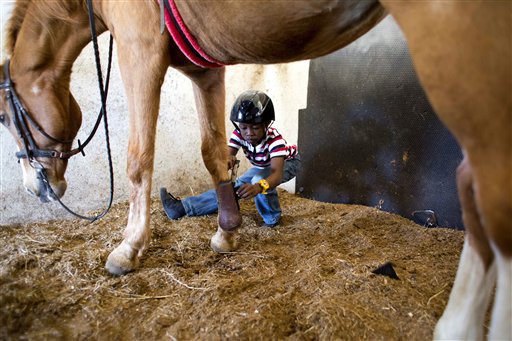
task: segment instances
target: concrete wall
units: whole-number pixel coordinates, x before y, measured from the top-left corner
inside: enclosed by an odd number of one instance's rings
[[[202,162],[200,154],[200,136],[190,80],[169,68],[163,88],[156,144],[155,169],[153,180],[153,195],[157,196],[159,187],[164,186],[181,196],[197,194],[211,187],[211,180]],[[254,65],[244,65],[228,67],[226,77],[226,108],[228,112],[237,95],[244,90],[251,88],[267,92],[273,100],[276,110],[276,125],[289,143],[297,143],[298,133],[298,110],[306,107],[309,61],[281,65],[262,66]],[[65,218],[74,218],[56,203],[42,204],[37,199],[26,194],[22,184],[22,173],[14,155],[16,148],[14,141],[6,129],[0,126],[0,225]],[[71,159],[67,172],[68,189],[62,200],[71,207],[81,213],[101,209],[106,206],[109,194],[109,181],[103,127],[85,150],[86,157],[76,156]],[[111,146],[113,155],[115,178],[115,202],[129,199],[129,186],[125,171],[126,167],[128,122],[127,106],[114,51],[114,62],[108,102]],[[82,109],[84,117],[78,136],[82,141],[86,139],[95,121],[100,105],[92,47],[88,45],[74,64],[71,89]],[[8,58],[4,51],[3,32],[13,3],[1,0],[2,61]],[[106,62],[108,35],[104,34],[100,39],[104,66]],[[281,186],[292,192],[295,185],[294,181]],[[243,161],[240,173],[249,166]],[[229,133],[232,128],[230,123],[225,125]]]

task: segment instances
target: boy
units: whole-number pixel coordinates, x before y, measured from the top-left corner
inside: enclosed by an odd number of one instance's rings
[[[249,90],[242,93],[236,100],[231,111],[230,118],[235,127],[228,143],[229,149],[229,158],[228,165],[230,169],[234,166],[239,148],[243,149],[245,155],[253,167],[236,180],[235,187],[237,196],[242,199],[254,199],[258,211],[266,227],[274,227],[278,225],[281,215],[281,210],[276,189],[277,186],[294,178],[301,164],[296,145],[288,145],[276,129],[271,126],[275,118],[274,108],[271,99],[263,92]],[[217,212],[218,206],[216,193],[213,189],[196,196],[189,197],[179,200],[167,192],[166,188],[160,188],[160,195],[164,210],[170,219],[178,219],[184,216],[199,216]]]

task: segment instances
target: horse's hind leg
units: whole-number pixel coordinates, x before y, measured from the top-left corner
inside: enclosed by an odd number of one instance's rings
[[[489,335],[488,336],[489,340],[512,340],[512,269],[512,258],[506,257],[493,247],[496,254],[496,266],[498,273],[497,285],[496,289],[495,300],[492,313],[492,318]]]
[[[225,91],[224,68],[218,69],[202,69],[185,71],[186,75],[190,78],[193,84],[196,105],[200,121],[202,143],[201,148],[204,164],[212,176],[217,193],[219,212],[218,220],[219,228],[211,240],[211,248],[217,252],[227,252],[236,249],[235,231],[241,224],[241,216],[237,205],[233,188],[228,176],[227,161],[227,146],[225,120]]]
[[[478,297],[485,304],[487,293],[482,294],[478,289],[485,290],[493,277],[497,276],[497,285],[489,337],[501,339],[512,339],[511,277],[512,247],[512,95],[512,48],[510,37],[512,30],[511,1],[393,1],[381,0],[384,6],[399,23],[408,41],[410,51],[420,80],[436,112],[457,139],[465,153],[466,163],[459,172],[459,185],[467,232],[467,236],[452,294],[446,312],[435,331],[439,333],[451,328],[457,328],[450,335],[459,340],[470,335],[481,337],[480,317],[485,313],[486,306],[474,307],[470,304]],[[455,314],[464,315],[465,309],[482,310],[474,313],[466,320],[456,319]],[[457,308],[457,302],[468,301],[464,308]],[[496,263],[491,265],[491,251]],[[454,324],[448,326],[450,318]]]
[[[465,158],[457,170],[457,182],[460,200],[463,211],[463,219],[467,232],[459,266],[448,304],[436,327],[434,334],[434,339],[438,340],[464,339],[479,340],[483,339],[483,325],[486,311],[496,279],[496,271],[493,261],[493,253],[487,240],[477,211],[473,188],[473,177],[470,165]]]

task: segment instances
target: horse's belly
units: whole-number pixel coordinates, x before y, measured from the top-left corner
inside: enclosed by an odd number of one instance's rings
[[[177,4],[184,21],[203,49],[214,58],[227,64],[244,63],[275,63],[314,58],[334,51],[348,44],[366,32],[385,16],[385,11],[377,1],[323,1],[319,0],[273,1],[178,1]]]

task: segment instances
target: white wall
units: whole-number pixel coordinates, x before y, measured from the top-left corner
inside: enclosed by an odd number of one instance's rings
[[[157,197],[159,188],[164,186],[181,196],[197,194],[211,187],[211,180],[202,162],[200,154],[200,136],[190,80],[170,68],[163,87],[156,146],[155,169],[153,180],[153,195]],[[266,91],[273,100],[276,111],[276,126],[290,143],[297,143],[298,133],[298,110],[306,107],[309,61],[281,65],[262,66],[254,65],[228,66],[226,77],[226,118],[234,100],[239,93],[250,88]],[[21,170],[14,155],[16,149],[14,141],[6,129],[0,126],[0,225],[65,218],[74,218],[56,203],[43,204],[26,193],[23,187]],[[66,204],[81,213],[106,207],[109,193],[109,182],[103,129],[102,125],[97,135],[85,151],[86,157],[76,156],[71,159],[66,174],[68,189],[63,199]],[[110,135],[115,175],[115,202],[129,199],[129,186],[125,172],[126,164],[128,120],[127,107],[114,50],[114,61],[108,103]],[[82,127],[77,137],[83,141],[87,138],[96,118],[100,105],[92,47],[88,45],[74,64],[71,89],[81,107],[84,117]],[[1,62],[9,57],[5,54],[3,37],[5,24],[14,2],[1,0],[2,53]],[[106,65],[108,34],[100,36],[103,66]],[[295,181],[283,185],[286,190],[293,191]],[[228,120],[226,126],[229,133],[233,127]],[[246,170],[248,165],[244,162],[239,172]]]

